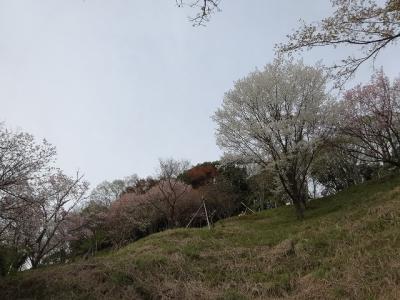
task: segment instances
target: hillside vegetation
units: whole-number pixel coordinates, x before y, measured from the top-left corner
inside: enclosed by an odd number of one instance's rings
[[[0,299],[7,299],[115,299],[263,299],[274,298],[313,299],[400,299],[400,261],[399,257],[400,241],[400,177],[396,176],[352,187],[334,196],[312,201],[303,221],[298,221],[292,208],[285,207],[264,211],[256,214],[232,218],[219,222],[212,228],[170,230],[149,236],[115,252],[105,253],[95,258],[23,272],[3,280],[0,284]]]

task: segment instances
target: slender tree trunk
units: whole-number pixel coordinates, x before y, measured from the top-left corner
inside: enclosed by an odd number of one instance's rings
[[[303,194],[300,198],[300,203],[304,211],[305,210],[307,209],[307,203],[306,198]]]
[[[36,269],[37,268],[39,264],[39,260],[33,259],[31,261],[31,265],[32,269]]]
[[[170,209],[168,219],[168,228],[173,228],[178,227],[178,224],[179,226],[177,219],[176,221],[175,206],[171,206]]]
[[[296,179],[295,172],[296,171],[290,170],[287,176],[289,180],[289,187],[291,191],[291,197],[296,210],[297,216],[300,220],[304,218],[304,211],[306,208],[306,204],[303,190],[302,189],[298,187],[298,183]]]
[[[299,199],[295,199],[297,200],[293,200],[293,204],[294,204],[296,210],[297,218],[300,220],[304,219],[304,209],[305,209],[303,205]]]

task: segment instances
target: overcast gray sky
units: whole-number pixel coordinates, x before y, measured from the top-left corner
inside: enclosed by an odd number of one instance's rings
[[[196,12],[177,8],[174,0],[0,0],[0,121],[5,121],[8,127],[20,129],[46,139],[57,147],[59,166],[71,175],[77,168],[86,174],[86,178],[94,185],[105,179],[109,180],[137,173],[140,177],[153,174],[160,157],[186,158],[195,163],[218,159],[221,153],[215,144],[214,125],[210,117],[222,101],[224,93],[233,86],[233,81],[272,61],[274,56],[273,45],[285,40],[285,36],[295,28],[300,18],[309,21],[317,20],[331,13],[330,1],[302,0],[225,0],[222,4],[222,12],[215,15],[205,28],[193,28],[186,17]],[[399,46],[385,51],[375,64],[383,65],[388,76],[398,76],[400,71]],[[305,55],[305,61],[310,64],[322,59],[326,62],[339,57],[340,51],[317,50]],[[365,66],[353,82],[364,81],[369,78],[372,66]]]

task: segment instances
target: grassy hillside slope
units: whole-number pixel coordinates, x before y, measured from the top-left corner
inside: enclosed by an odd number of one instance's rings
[[[50,267],[21,273],[0,283],[0,299],[22,299],[119,299],[263,299],[275,298],[312,299],[400,299],[400,177],[396,176],[354,187],[335,196],[313,201],[304,221],[296,220],[292,207],[284,207],[247,216],[233,218],[217,223],[213,229],[178,229],[155,234],[132,244],[116,252],[66,265]]]

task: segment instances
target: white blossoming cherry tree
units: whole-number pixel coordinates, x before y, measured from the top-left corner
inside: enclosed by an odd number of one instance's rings
[[[227,92],[224,97],[222,107],[217,110],[213,117],[217,125],[216,133],[218,145],[224,150],[227,157],[235,157],[245,161],[255,162],[266,168],[274,168],[284,191],[294,204],[298,217],[302,219],[308,196],[307,184],[310,166],[330,131],[332,101],[326,90],[326,75],[320,66],[307,66],[300,62],[295,62],[276,59],[273,63],[266,65],[263,71],[254,71],[244,78],[235,82],[233,89]]]

